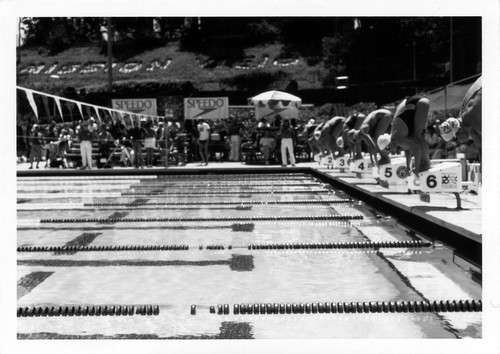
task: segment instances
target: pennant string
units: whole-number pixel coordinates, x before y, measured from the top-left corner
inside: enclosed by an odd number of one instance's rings
[[[45,93],[38,91],[26,88],[20,86],[16,86],[17,89],[25,92],[27,96],[28,101],[38,121],[39,118],[39,114],[37,106],[34,99],[34,94],[42,96],[43,103],[48,115],[50,115],[50,110],[48,109],[47,98],[53,98],[55,101],[62,118],[62,109],[60,105],[60,101],[63,100],[68,103],[76,104],[80,113],[81,117],[84,118],[84,115],[82,109],[82,105],[85,105],[86,111],[90,116],[91,113],[87,104],[83,102]],[[95,110],[99,121],[101,120],[98,109],[101,109],[111,111],[108,107],[92,106]],[[131,112],[116,110],[111,110],[121,115],[121,119],[123,122],[123,115]],[[143,115],[146,117],[155,117],[157,116],[151,115]]]

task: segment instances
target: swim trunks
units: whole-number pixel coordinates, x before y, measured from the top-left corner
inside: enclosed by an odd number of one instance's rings
[[[425,96],[419,95],[415,95],[407,99],[404,107],[402,111],[397,117],[401,119],[407,125],[408,131],[408,136],[414,136],[414,120],[417,102]]]

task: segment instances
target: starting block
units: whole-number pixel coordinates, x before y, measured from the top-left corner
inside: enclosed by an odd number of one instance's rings
[[[353,160],[349,165],[350,171],[356,173],[360,174],[363,173],[370,173],[372,172],[371,168],[373,167],[369,159],[362,158],[362,159]]]
[[[334,159],[334,168],[339,169],[343,172],[348,168],[349,168],[349,155],[343,155],[345,156],[338,157]]]
[[[349,168],[349,156],[347,155],[335,158],[332,154],[321,157],[320,162],[321,165],[326,165],[328,169],[339,169],[343,171],[348,168]]]
[[[320,165],[327,165],[325,166],[329,169],[333,169],[335,164],[335,160],[333,155],[331,154],[323,156],[318,155]]]
[[[480,185],[482,184],[482,178],[480,164],[478,163],[473,163],[468,166],[468,178],[467,189],[476,193],[477,194],[479,194]]]
[[[421,173],[420,180],[421,181],[420,186],[423,192],[441,193],[454,192],[462,192],[462,177],[461,164],[458,162],[444,162],[434,166],[430,169]]]
[[[389,184],[406,182],[407,175],[406,168],[406,158],[400,158],[392,159],[390,164],[384,164],[379,167],[378,177],[383,181],[387,182]]]
[[[407,175],[406,164],[406,157],[398,157],[396,158],[392,158],[390,164],[384,164],[379,166],[378,171],[374,168],[374,177],[378,177],[380,185],[389,189],[402,192],[407,192],[409,188],[409,176]]]
[[[410,176],[408,180],[408,188],[410,189],[419,190],[425,193],[452,193],[455,195],[457,202],[457,209],[461,209],[461,201],[459,193],[463,191],[462,180],[462,167],[460,162],[444,162],[433,166],[428,170],[420,173],[420,177]]]

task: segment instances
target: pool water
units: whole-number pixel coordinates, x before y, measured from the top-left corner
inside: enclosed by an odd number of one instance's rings
[[[18,316],[18,339],[135,339],[139,338],[168,339],[323,339],[338,338],[482,338],[482,311],[383,312],[364,313],[332,313],[333,304],[345,303],[447,301],[480,301],[482,288],[467,268],[456,265],[451,251],[439,244],[422,247],[405,247],[395,243],[414,239],[398,222],[307,174],[281,174],[235,175],[134,176],[18,178],[18,308],[71,308],[99,306],[156,306],[156,313],[143,315]],[[310,310],[261,314],[264,309],[276,305]],[[384,247],[359,247],[366,242],[386,242]],[[249,307],[263,309],[258,313],[238,310]],[[175,250],[157,248],[167,246],[184,246]],[[334,247],[354,243],[352,247]],[[224,306],[228,311],[218,312]]]

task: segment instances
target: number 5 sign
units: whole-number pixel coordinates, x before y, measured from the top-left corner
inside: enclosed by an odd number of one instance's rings
[[[397,158],[392,160],[391,159],[391,163],[382,165],[379,168],[379,177],[380,179],[389,183],[404,182],[407,176],[406,173],[406,158]]]

